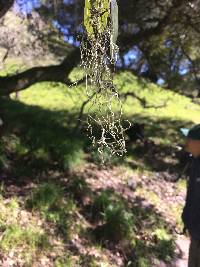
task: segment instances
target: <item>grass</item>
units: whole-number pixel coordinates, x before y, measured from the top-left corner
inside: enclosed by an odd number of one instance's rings
[[[128,239],[132,236],[134,224],[134,220],[133,216],[130,212],[125,210],[123,206],[110,204],[105,210],[104,214],[104,219],[105,223],[104,228],[105,234],[107,238],[112,241],[119,241]]]
[[[93,219],[97,222],[101,222],[100,226],[95,229],[95,234],[98,240],[109,240],[112,242],[120,242],[124,240],[131,240],[134,235],[134,226],[135,224],[133,215],[128,207],[126,207],[126,204],[120,196],[111,191],[107,190],[108,191],[103,191],[98,195],[94,198],[92,206],[92,215]]]
[[[152,208],[141,209],[141,206],[134,206],[132,210],[133,214],[136,219],[136,238],[132,240],[132,245],[134,249],[137,261],[137,265],[134,265],[135,263],[131,261],[132,265],[130,263],[130,266],[151,266],[151,260],[156,259],[168,262],[174,257],[175,241],[174,236],[170,232],[169,226],[161,216],[161,215],[155,213]],[[141,230],[141,235],[137,238],[138,234]]]
[[[158,259],[161,259],[167,262],[170,262],[172,259],[174,255],[175,245],[173,237],[168,233],[166,229],[162,228],[157,228],[153,233],[153,235],[156,240],[157,245],[155,247],[155,251]]]
[[[0,202],[0,237],[1,235],[0,243],[0,255],[6,255],[11,254],[17,257],[21,257],[23,263],[25,264],[22,266],[32,266],[33,261],[40,255],[42,256],[50,250],[51,250],[51,245],[47,233],[33,221],[29,219],[27,222],[27,213],[20,208],[19,200],[15,197],[8,200],[4,199],[4,197],[1,197]]]
[[[14,211],[19,209],[20,208],[18,200],[16,197],[12,197],[14,198],[11,198],[7,205],[8,208],[14,212]]]
[[[143,114],[144,117],[159,118],[165,119],[170,118],[174,120],[180,120],[199,123],[199,115],[200,107],[192,102],[189,98],[183,96],[166,89],[164,89],[148,82],[137,78],[129,72],[123,72],[116,76],[116,83],[119,89],[125,92],[130,91],[134,91],[135,94],[141,98],[145,99],[147,102],[147,106],[152,106],[152,108],[144,108],[138,100],[130,97],[128,98],[127,103],[124,107],[125,114]],[[163,107],[159,109],[153,107],[162,106],[163,104]],[[167,131],[173,133],[171,127]],[[159,124],[155,126],[159,129]]]
[[[44,211],[52,207],[56,203],[58,206],[62,204],[61,203],[63,197],[63,193],[62,188],[58,187],[57,185],[50,182],[51,183],[46,183],[39,185],[39,186],[32,194],[31,198],[27,200],[27,206],[31,208],[32,209],[39,209],[42,211]]]
[[[70,257],[66,257],[64,258],[60,258],[56,259],[55,263],[55,267],[73,267],[74,262],[73,261]]]
[[[100,164],[97,153],[92,147],[88,138],[83,134],[75,136],[72,129],[76,124],[81,103],[85,99],[83,86],[74,89],[70,89],[59,83],[39,83],[20,93],[20,102],[1,100],[1,106],[0,111],[9,123],[6,135],[1,142],[1,147],[5,147],[14,154],[16,161],[11,164],[4,153],[0,153],[0,164],[13,172],[14,176],[32,175],[35,171],[40,173],[50,168],[68,170],[84,164],[85,158],[90,157],[93,162]],[[124,103],[124,119],[145,124],[145,136],[154,141],[159,150],[168,151],[165,159],[169,156],[169,164],[164,159],[164,157],[153,159],[144,153],[139,151],[140,147],[128,147],[128,152],[125,156],[123,162],[130,161],[135,158],[139,167],[140,160],[142,160],[144,168],[155,169],[155,164],[166,169],[170,164],[171,154],[175,149],[175,145],[184,143],[178,128],[184,126],[190,126],[194,123],[198,123],[200,108],[188,98],[161,88],[155,85],[136,78],[129,71],[116,75],[115,82],[120,92],[132,91],[140,97],[145,99],[148,105],[153,107],[145,109],[137,99],[130,97]],[[167,101],[167,105],[159,109],[153,108]],[[119,164],[119,159],[112,158],[112,164]],[[25,158],[28,163],[24,168],[24,164],[20,164]],[[168,149],[172,147],[171,153]],[[142,153],[145,157],[140,157]]]
[[[0,248],[4,251],[8,251],[16,247],[24,246],[26,247],[26,251],[32,252],[36,250],[46,250],[49,246],[48,238],[47,235],[41,233],[36,230],[31,228],[23,229],[17,225],[8,225],[10,226],[6,226],[3,235],[0,245]]]
[[[110,242],[115,242],[121,244],[125,243],[123,250],[126,251],[127,262],[127,266],[137,267],[140,266],[151,266],[151,262],[152,258],[168,262],[173,259],[175,249],[174,236],[170,233],[171,231],[168,223],[164,220],[160,214],[155,212],[153,206],[150,206],[146,208],[142,207],[140,200],[131,207],[129,203],[120,196],[110,191],[103,191],[94,198],[92,210],[96,223],[100,222],[98,227],[94,231],[96,238],[102,242],[106,240]],[[155,200],[153,194],[153,198],[145,193],[145,197],[151,202]],[[160,200],[157,196],[156,201]],[[133,258],[133,250],[135,256]],[[158,202],[154,204],[159,204]]]
[[[14,101],[1,101],[1,108],[6,115],[6,120],[10,121],[9,126],[1,142],[3,147],[5,147],[8,152],[13,155],[15,161],[9,162],[4,153],[2,154],[1,159],[2,164],[11,172],[16,176],[30,175],[31,176],[49,169],[69,170],[74,167],[84,163],[83,145],[83,141],[77,138],[70,133],[70,129],[63,126],[59,121],[62,117],[62,112],[55,113],[49,110],[44,110],[39,107],[33,106],[28,107],[25,104]],[[68,117],[63,117],[63,121],[67,118]]]
[[[93,219],[96,220],[102,220],[104,216],[106,209],[112,202],[111,198],[111,194],[107,191],[103,192],[102,192],[94,198],[92,207],[92,211]]]
[[[179,180],[176,185],[177,186],[177,190],[180,191],[181,191],[185,190],[186,186],[186,180]]]
[[[65,197],[63,190],[60,186],[54,183],[50,182],[48,183],[43,183],[38,186],[32,193],[31,197],[27,199],[26,203],[26,207],[34,211],[39,211],[44,219],[50,222],[54,223],[57,229],[62,236],[64,240],[68,240],[70,238],[72,231],[75,232],[75,227],[74,218],[74,213],[76,210],[76,206],[73,200],[68,197]]]
[[[137,193],[141,196],[145,196],[146,200],[147,199],[154,205],[158,204],[160,201],[160,199],[155,192],[149,190],[148,192],[146,189],[139,187],[141,188],[137,188]]]
[[[182,220],[180,215],[181,215],[184,204],[185,203],[176,202],[172,204],[174,205],[169,205],[167,201],[165,203],[164,199],[162,199],[152,190],[154,189],[149,189],[141,187],[137,187],[136,192],[137,195],[144,198],[155,207],[159,207],[159,210],[165,210],[168,214],[174,218],[176,224],[176,228],[181,232],[183,228],[183,225]],[[184,192],[186,188],[185,185],[186,181],[184,180],[179,180],[176,185],[177,185],[177,196],[181,191],[182,193]]]
[[[159,205],[159,196],[152,192],[148,192],[140,186],[136,188],[140,197],[136,203],[128,203],[120,196],[108,190],[101,191],[95,197],[84,176],[79,175],[80,169],[85,169],[87,177],[88,163],[94,162],[98,167],[98,172],[104,175],[97,153],[83,131],[75,135],[72,128],[76,125],[81,102],[85,99],[83,85],[75,89],[66,87],[57,83],[39,83],[20,93],[20,100],[15,100],[13,94],[11,100],[0,99],[0,113],[5,122],[5,128],[0,141],[0,169],[9,177],[14,177],[16,184],[27,179],[35,183],[35,189],[29,191],[25,206],[29,215],[38,216],[45,223],[49,224],[61,240],[62,245],[67,246],[70,239],[75,235],[93,245],[100,246],[107,241],[125,244],[127,260],[127,266],[138,267],[151,267],[151,257],[168,261],[172,258],[174,249],[174,241],[167,223],[153,208],[143,207],[140,201],[141,195],[145,195],[148,200],[155,205]],[[188,98],[164,89],[143,80],[138,79],[129,72],[116,74],[115,82],[121,93],[131,91],[147,102],[147,108],[143,107],[140,101],[132,97],[128,97],[124,104],[124,119],[145,124],[145,136],[155,143],[150,148],[140,143],[127,144],[128,153],[122,158],[118,159],[112,158],[111,163],[112,167],[118,166],[119,176],[124,180],[123,176],[142,176],[151,173],[169,170],[177,172],[178,168],[178,162],[174,156],[177,144],[182,144],[183,140],[178,129],[183,126],[190,126],[199,122],[200,107]],[[32,223],[25,228],[17,224],[21,203],[17,198],[13,197],[5,206],[2,202],[6,193],[5,186],[2,182],[0,189],[0,210],[6,210],[0,214],[0,230],[3,236],[0,242],[0,250],[9,250],[14,240],[16,249],[24,246],[30,254],[50,249],[46,233]],[[76,260],[73,255],[58,256],[55,260],[55,267],[69,267],[79,263],[80,266],[99,266],[95,257],[86,254],[82,255],[79,250]],[[171,210],[180,226],[178,215],[182,209],[178,205]],[[181,181],[177,185],[177,191],[185,190],[185,182]],[[89,209],[84,203],[84,198],[89,196],[90,200]],[[59,181],[60,177],[69,179],[64,184]],[[84,225],[85,233],[81,237],[81,229]],[[104,266],[112,266],[108,260]],[[92,240],[95,233],[99,238]],[[13,222],[5,223],[11,217]],[[87,220],[87,228],[82,222]],[[95,223],[95,227],[90,228],[90,224]],[[50,176],[57,176],[56,180]],[[77,213],[79,220],[77,224]]]

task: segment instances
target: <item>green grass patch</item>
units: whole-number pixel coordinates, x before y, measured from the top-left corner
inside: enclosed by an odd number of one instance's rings
[[[164,260],[166,262],[170,262],[174,256],[175,246],[174,238],[170,235],[166,229],[162,228],[157,228],[153,233],[153,235],[156,241],[156,244],[153,249],[156,256],[156,258]]]
[[[132,238],[134,223],[134,219],[133,214],[126,210],[125,210],[123,206],[110,204],[105,210],[105,211],[103,215],[105,223],[104,228],[105,233],[107,237],[111,237],[109,239],[114,241],[118,241]]]
[[[191,99],[169,90],[160,87],[143,79],[139,79],[133,75],[129,72],[122,72],[115,77],[115,82],[118,87],[120,92],[133,92],[139,97],[143,99],[147,102],[147,109],[140,104],[142,103],[135,98],[129,97],[124,107],[125,114],[143,114],[144,117],[155,118],[161,118],[163,119],[172,118],[175,120],[180,120],[193,122],[199,123],[199,117],[200,107],[196,104],[193,103]],[[161,107],[157,109],[158,106],[162,106]]]
[[[61,204],[63,196],[63,191],[60,187],[53,183],[49,182],[50,183],[44,183],[40,185],[39,186],[32,194],[31,199],[30,197],[27,201],[27,207],[38,210],[38,209],[42,211],[50,208],[54,205],[57,204],[58,206]]]
[[[74,265],[74,260],[69,256],[65,256],[67,257],[60,257],[56,259],[55,263],[55,267],[73,267]]]
[[[4,251],[8,251],[17,247],[19,247],[23,246],[27,249],[25,251],[29,252],[29,253],[37,250],[38,251],[42,250],[43,252],[49,248],[49,243],[47,235],[39,232],[33,228],[30,227],[26,229],[22,229],[20,226],[16,225],[11,225],[2,227],[0,228],[4,228],[4,230],[2,234],[2,238],[0,242],[0,248]]]
[[[177,183],[176,184],[178,192],[182,192],[186,190],[186,183],[187,183],[185,179],[179,179]]]
[[[62,188],[54,183],[48,182],[50,183],[44,183],[38,186],[32,194],[30,198],[27,199],[26,203],[26,207],[33,210],[40,211],[43,218],[50,222],[54,223],[65,240],[69,239],[73,230],[74,232],[75,223],[72,223],[74,218],[74,213],[76,210],[76,206],[74,202],[71,198],[65,196]]]
[[[27,106],[21,103],[14,101],[0,100],[2,112],[7,114],[5,120],[10,122],[1,141],[1,146],[0,163],[5,168],[9,169],[9,172],[16,176],[34,176],[49,169],[70,170],[84,163],[84,157],[83,148],[84,144],[83,139],[73,135],[72,128],[68,127],[64,121],[67,121],[67,114],[64,115],[62,111],[53,112],[49,110],[43,110],[42,108],[34,106]],[[9,161],[8,152],[14,158],[13,162]]]
[[[119,242],[123,240],[130,240],[134,235],[134,223],[135,225],[134,217],[130,210],[126,206],[122,200],[120,196],[109,191],[105,191],[96,196],[94,199],[92,207],[92,218],[102,223],[96,228],[94,232],[98,240],[109,240],[113,242]]]
[[[20,101],[8,100],[0,100],[0,111],[4,116],[7,123],[7,128],[1,141],[0,148],[0,166],[7,169],[15,176],[36,176],[50,169],[65,170],[73,169],[84,164],[87,157],[97,164],[100,164],[98,153],[90,142],[84,132],[74,136],[73,129],[77,123],[78,114],[82,103],[85,99],[85,90],[84,85],[72,89],[58,83],[49,83],[45,82],[33,85],[28,89],[20,93]],[[129,72],[124,72],[115,75],[115,83],[120,93],[132,92],[142,99],[145,99],[147,107],[144,107],[138,99],[129,96],[123,104],[124,112],[124,119],[145,124],[145,136],[154,141],[158,150],[166,155],[159,158],[155,157],[159,153],[152,151],[154,157],[149,156],[151,148],[146,148],[128,145],[128,152],[123,159],[116,159],[112,157],[110,164],[119,164],[135,160],[137,169],[140,165],[144,169],[154,170],[158,166],[164,170],[175,163],[170,163],[175,146],[184,142],[178,129],[183,126],[190,126],[194,123],[198,123],[200,110],[199,105],[195,104],[188,98],[137,78]],[[80,75],[81,70],[72,72],[72,77]],[[9,159],[8,153],[12,155],[12,163]],[[104,158],[108,161],[109,157],[104,154]],[[171,152],[169,150],[170,146],[173,148]],[[149,150],[145,153],[144,149]]]

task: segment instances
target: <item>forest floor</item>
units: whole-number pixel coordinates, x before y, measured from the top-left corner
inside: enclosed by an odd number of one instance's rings
[[[6,219],[6,226],[11,225],[10,229],[2,230],[1,238],[0,259],[2,267],[29,266],[40,267],[67,266],[81,266],[85,267],[102,266],[122,267],[127,266],[174,267],[186,266],[189,241],[187,237],[177,235],[175,231],[176,226],[180,230],[178,223],[181,208],[184,204],[185,192],[182,181],[176,183],[165,181],[161,173],[152,173],[148,175],[131,172],[119,167],[109,168],[100,168],[93,164],[87,164],[72,174],[54,173],[50,180],[50,184],[59,184],[67,192],[65,196],[69,201],[69,190],[73,195],[74,202],[65,207],[73,218],[69,218],[71,225],[59,225],[60,221],[53,217],[54,213],[48,210],[52,217],[47,218],[44,216],[45,210],[35,204],[33,209],[27,206],[27,202],[34,189],[38,187],[38,183],[28,179],[19,181],[4,176],[0,209],[1,213],[1,220]],[[109,195],[127,204],[135,216],[136,223],[135,236],[136,244],[131,247],[123,239],[115,242],[118,232],[101,239],[95,235],[105,233],[95,231],[101,224],[99,220],[94,220],[94,216],[98,215],[98,206],[94,206],[94,200],[97,195],[102,195],[109,191]],[[45,246],[45,237],[40,245],[28,236],[24,239],[23,234],[18,233],[19,229],[12,228],[17,224],[23,229],[34,229],[35,233],[45,233],[49,243]],[[148,260],[134,265],[135,254],[134,247],[139,253],[138,258]],[[46,201],[52,201],[46,192],[46,199],[34,199],[41,205]],[[173,235],[174,245],[172,254],[171,252],[171,241],[167,233],[168,231]],[[45,176],[39,183],[46,184]],[[59,227],[67,227],[68,229],[61,229],[57,232]],[[107,201],[105,194],[103,201]],[[130,249],[127,254],[126,249]],[[55,194],[54,190],[50,193]],[[114,222],[112,227],[116,226]]]

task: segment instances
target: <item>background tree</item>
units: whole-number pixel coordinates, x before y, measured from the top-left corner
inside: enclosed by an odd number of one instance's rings
[[[138,77],[145,77],[154,82],[159,82],[171,89],[178,90],[187,95],[196,96],[200,94],[199,81],[199,42],[200,32],[199,27],[200,22],[199,18],[200,2],[199,0],[188,1],[184,0],[167,0],[159,1],[153,0],[149,1],[143,0],[119,0],[119,9],[120,25],[118,42],[120,49],[120,59],[118,63],[118,69],[128,69],[134,72]],[[40,65],[39,67],[35,67],[28,69],[24,72],[7,77],[0,77],[0,95],[5,95],[15,91],[19,91],[25,89],[33,83],[41,81],[57,81],[70,84],[68,76],[72,69],[77,66],[80,60],[80,55],[78,46],[81,38],[84,1],[79,0],[65,1],[47,1],[31,0],[27,1],[19,0],[14,1],[0,1],[0,10],[1,22],[0,33],[1,39],[0,46],[7,49],[6,57],[13,54],[17,54],[21,58],[25,52],[36,57],[36,50],[40,54],[45,52],[46,54],[57,53],[60,55],[53,60],[50,65],[42,66],[39,63],[31,65]],[[12,12],[26,24],[30,35],[35,36],[27,43],[23,43],[15,31],[8,32],[2,31],[4,22],[9,12]],[[57,42],[57,48],[54,46]]]

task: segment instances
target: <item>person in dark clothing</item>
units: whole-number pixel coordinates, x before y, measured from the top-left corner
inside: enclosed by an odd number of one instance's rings
[[[193,158],[190,174],[187,187],[187,192],[185,205],[183,209],[182,215],[182,219],[184,224],[184,228],[185,232],[188,231],[191,240],[190,245],[189,254],[188,267],[200,267],[200,123],[191,129],[181,129],[182,133],[186,136],[186,143],[185,147],[186,151],[192,154]]]

